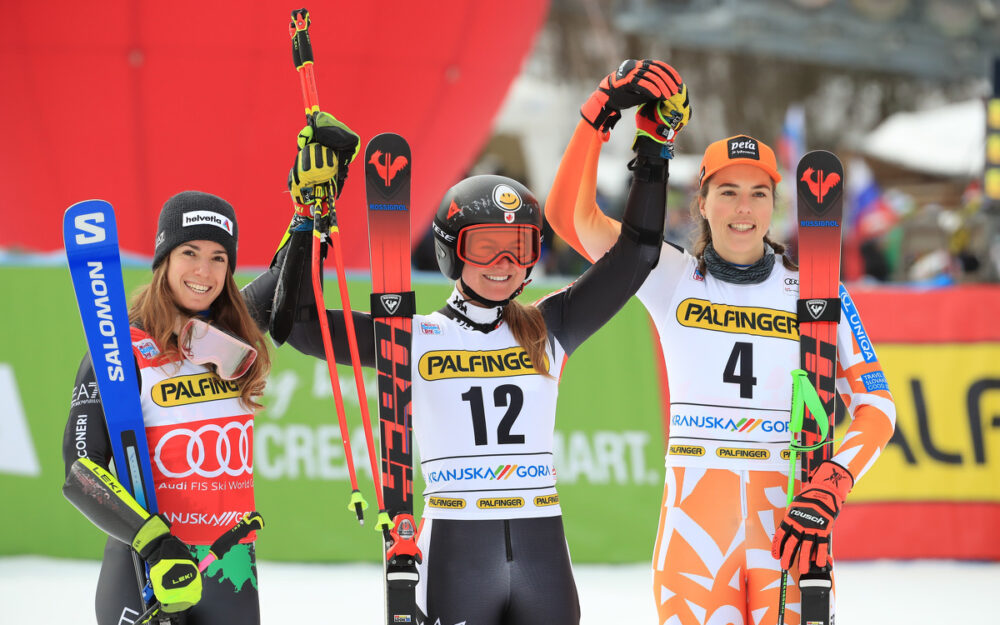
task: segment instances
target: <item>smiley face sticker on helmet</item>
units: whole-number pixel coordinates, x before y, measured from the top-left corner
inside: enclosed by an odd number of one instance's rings
[[[499,184],[494,188],[492,196],[494,203],[503,210],[512,212],[518,210],[522,205],[522,199],[515,190],[511,186],[504,184]]]

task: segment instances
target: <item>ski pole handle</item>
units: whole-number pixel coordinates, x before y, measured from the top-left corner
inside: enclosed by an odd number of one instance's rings
[[[247,537],[252,531],[263,529],[264,523],[262,515],[256,511],[247,513],[233,526],[214,541],[210,547],[209,552],[198,564],[199,572],[203,572],[214,562],[222,557],[240,541]],[[160,601],[155,601],[149,608],[134,621],[138,625],[146,623],[160,612],[161,605]]]
[[[314,60],[309,31],[311,21],[307,10],[303,8],[292,12],[289,30],[293,46],[293,61],[299,74],[307,120],[312,124],[314,115],[320,111],[314,71]]]

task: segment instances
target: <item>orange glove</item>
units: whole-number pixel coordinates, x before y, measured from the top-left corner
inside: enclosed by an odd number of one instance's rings
[[[848,493],[853,486],[854,479],[850,472],[832,461],[824,461],[816,470],[811,479],[789,505],[772,541],[772,556],[780,560],[782,569],[789,570],[797,555],[799,560],[799,571],[806,574],[812,564],[822,568],[828,563],[829,546],[833,523],[837,517]]]
[[[681,77],[676,70],[662,61],[652,60],[629,60],[623,62],[616,70],[602,79],[597,88],[581,108],[581,116],[596,129],[603,132],[609,131],[621,117],[620,110],[633,107],[646,102],[669,98],[678,92],[682,83]]]

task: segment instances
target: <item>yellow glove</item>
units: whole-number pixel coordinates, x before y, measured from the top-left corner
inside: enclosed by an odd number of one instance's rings
[[[313,117],[312,122],[300,131],[297,138],[297,144],[300,149],[289,177],[289,188],[296,202],[301,205],[306,205],[328,197],[335,198],[339,196],[348,172],[348,167],[359,151],[360,143],[358,135],[342,122],[326,112],[319,112]]]
[[[678,132],[690,121],[692,110],[686,85],[682,84],[678,93],[668,98],[659,100],[654,107],[650,102],[640,106],[636,114],[637,133],[632,149],[639,154],[669,159],[673,157],[673,143]]]
[[[339,162],[336,152],[332,149],[318,143],[309,143],[299,150],[289,176],[289,188],[296,203],[302,205],[309,205],[328,197],[336,198],[339,194]]]

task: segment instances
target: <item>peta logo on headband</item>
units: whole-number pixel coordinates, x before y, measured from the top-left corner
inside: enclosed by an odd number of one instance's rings
[[[747,159],[760,160],[758,142],[750,137],[740,136],[729,140],[727,145],[728,149],[728,156],[730,160],[740,158]]]
[[[233,233],[233,226],[231,220],[221,214],[211,211],[200,210],[188,212],[183,214],[182,223],[183,227],[195,226],[207,224],[216,226],[225,230],[231,237]]]

